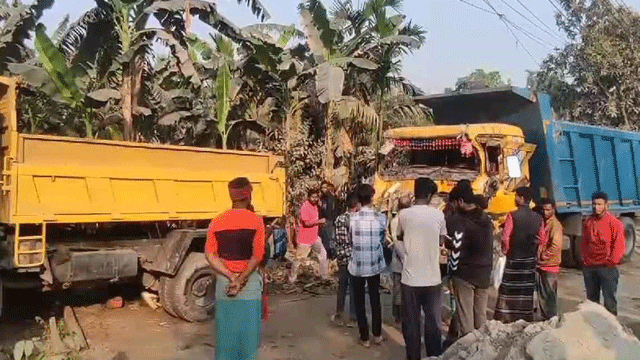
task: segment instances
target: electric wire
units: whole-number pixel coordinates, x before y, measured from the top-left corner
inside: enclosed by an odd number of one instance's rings
[[[547,23],[543,21],[533,12],[520,0],[516,0],[520,5],[545,27],[550,31],[554,33],[558,36],[559,36],[556,30],[552,29]]]
[[[508,7],[526,20],[537,28],[553,38],[562,42],[564,42],[564,40],[560,38],[556,35],[543,28],[516,9],[510,4],[504,0],[500,0]]]
[[[540,64],[526,47],[520,40],[513,30],[508,22],[504,19],[504,15],[499,13],[495,8],[488,0],[484,0],[484,1],[503,22],[509,31],[514,37],[516,40],[516,44],[518,44],[519,43],[532,60],[539,66],[540,66]]]

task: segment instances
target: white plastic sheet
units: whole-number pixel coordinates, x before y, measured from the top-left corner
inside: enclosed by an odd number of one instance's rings
[[[500,256],[497,260],[492,272],[491,277],[492,286],[496,289],[498,289],[502,281],[502,279],[504,271],[506,264],[506,257],[504,256]]]

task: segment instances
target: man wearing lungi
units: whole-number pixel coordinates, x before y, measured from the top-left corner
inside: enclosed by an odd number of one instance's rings
[[[262,217],[252,212],[251,200],[252,186],[248,179],[242,177],[232,180],[228,186],[233,209],[228,210],[213,220],[209,227],[205,251],[208,261],[217,273],[216,282],[216,307],[215,316],[216,338],[216,360],[257,360],[261,323],[263,277],[256,271],[264,255],[265,249],[265,230]]]
[[[521,319],[529,322],[533,321],[534,309],[534,292],[536,285],[536,274],[539,236],[543,235],[544,230],[542,217],[528,206],[532,199],[532,190],[528,187],[521,187],[516,190],[515,202],[518,209],[507,215],[502,236],[502,250],[507,259],[493,319],[507,323],[514,322]]]

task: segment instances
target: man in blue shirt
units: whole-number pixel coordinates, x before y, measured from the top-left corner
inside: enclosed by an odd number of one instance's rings
[[[365,309],[365,283],[369,289],[372,317],[372,329],[374,343],[378,344],[382,343],[381,328],[381,310],[379,290],[380,286],[380,275],[386,266],[383,254],[383,243],[385,236],[387,218],[383,214],[376,211],[370,206],[375,192],[371,185],[363,184],[358,187],[357,192],[361,207],[360,211],[350,216],[350,231],[353,244],[352,255],[348,268],[351,277],[361,344],[365,347],[370,347],[369,336],[369,329]]]

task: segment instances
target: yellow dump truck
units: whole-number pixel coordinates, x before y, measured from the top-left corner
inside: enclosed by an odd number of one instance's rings
[[[145,288],[158,292],[162,305],[168,313],[190,321],[200,321],[209,317],[215,303],[213,288],[215,278],[205,259],[203,251],[208,221],[231,206],[226,183],[237,176],[247,176],[254,186],[253,201],[256,212],[268,219],[282,217],[285,210],[285,174],[276,155],[193,147],[173,146],[18,133],[16,103],[20,85],[16,79],[0,78],[0,114],[2,118],[2,178],[0,207],[0,312],[2,308],[2,289],[36,286],[42,289],[59,289],[99,280],[120,281],[140,279]]]

